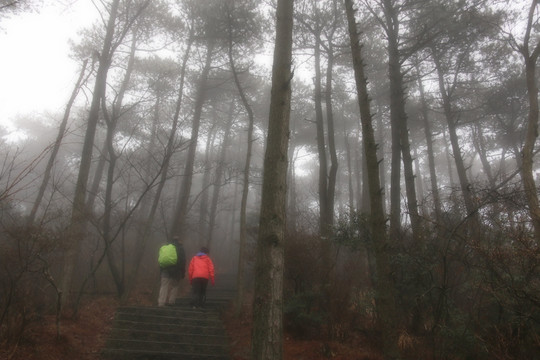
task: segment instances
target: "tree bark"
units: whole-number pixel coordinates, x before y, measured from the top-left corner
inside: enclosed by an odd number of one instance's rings
[[[399,238],[401,223],[400,211],[401,207],[400,184],[401,179],[400,156],[402,156],[408,209],[414,242],[418,246],[421,242],[421,229],[414,181],[413,162],[411,157],[406,113],[405,108],[405,95],[399,47],[399,21],[397,11],[391,0],[384,0],[382,4],[386,21],[385,27],[388,40],[389,66],[391,123],[392,127],[392,167],[391,172],[392,176],[391,199],[391,235],[393,239]]]
[[[328,169],[327,208],[327,221],[329,228],[330,226],[329,233],[331,235],[334,224],[335,190],[337,178],[338,166],[338,160],[335,139],[334,113],[332,100],[333,88],[334,56],[333,38],[338,24],[337,0],[333,0],[333,7],[335,19],[328,35],[328,44],[326,48],[327,56],[326,82],[325,97],[326,106],[327,128],[328,149],[330,158],[330,168]]]
[[[476,218],[476,209],[474,204],[471,185],[468,180],[466,173],[466,169],[460,147],[457,132],[457,119],[452,109],[451,94],[446,88],[444,84],[444,75],[439,56],[433,49],[432,53],[435,64],[438,77],[438,83],[441,96],[443,109],[448,128],[451,146],[458,177],[467,215]]]
[[[384,355],[386,359],[400,359],[400,354],[398,345],[399,333],[399,322],[395,299],[395,291],[391,275],[390,260],[388,252],[388,241],[386,229],[386,218],[383,211],[382,196],[379,175],[379,164],[377,158],[377,147],[374,134],[367,87],[367,80],[365,75],[360,43],[354,13],[352,0],[345,0],[346,9],[356,86],[357,87],[364,144],[364,152],[366,157],[370,198],[370,207],[371,211],[370,220],[371,233],[373,240],[377,272],[376,293],[377,291],[376,306],[379,324],[382,331]]]
[[[431,129],[431,123],[428,116],[428,108],[422,80],[419,76],[418,81],[422,115],[424,127],[424,132],[426,140],[428,160],[431,189],[435,212],[435,216],[437,223],[441,220],[441,203],[435,167],[435,160],[433,148],[433,137]]]
[[[36,215],[49,181],[52,170],[64,136],[66,131],[67,124],[72,106],[77,96],[82,85],[88,61],[86,58],[83,63],[79,77],[75,85],[64,112],[63,118],[59,127],[57,136],[43,176],[43,179],[39,189],[38,194],[32,208],[28,218],[28,224],[32,225],[35,219]]]
[[[354,198],[353,175],[353,171],[351,155],[351,148],[349,138],[346,132],[344,132],[344,139],[346,154],[347,173],[348,191],[348,200],[349,214],[352,215],[355,209]]]
[[[202,184],[199,205],[199,244],[200,246],[204,245],[203,242],[208,233],[209,205],[209,192],[211,176],[212,160],[214,145],[217,134],[217,130],[216,128],[218,117],[214,109],[212,119],[212,125],[209,129],[206,137],[206,141],[204,163],[204,169],[202,179]]]
[[[490,163],[487,156],[486,142],[484,136],[482,125],[479,121],[471,125],[471,130],[473,134],[473,138],[472,142],[480,159],[483,169],[489,184],[491,188],[494,188],[496,185]]]
[[[248,116],[247,139],[246,157],[245,157],[243,173],[243,184],[241,197],[240,220],[239,249],[237,284],[237,288],[236,307],[235,311],[238,316],[242,308],[242,304],[244,291],[244,276],[247,234],[247,202],[249,193],[250,175],[251,162],[253,142],[254,122],[254,115],[253,111],[239,77],[233,53],[234,44],[233,37],[231,13],[228,12],[229,17],[228,28],[228,56],[235,85],[237,89],[244,108]]]
[[[197,145],[203,106],[206,96],[208,75],[210,71],[214,46],[214,39],[208,39],[206,58],[205,63],[198,82],[195,101],[191,135],[189,142],[188,152],[184,171],[184,175],[178,200],[173,219],[173,223],[171,229],[171,235],[183,237],[185,230],[186,218],[188,211],[191,188],[193,177],[193,172]]]
[[[184,86],[187,66],[191,51],[191,47],[193,42],[193,26],[191,26],[186,49],[183,58],[180,73],[179,87],[171,129],[168,137],[164,156],[160,170],[159,177],[159,181],[148,216],[145,220],[141,229],[138,233],[136,241],[136,250],[133,270],[127,280],[126,292],[122,300],[126,301],[133,290],[135,282],[137,278],[141,262],[145,253],[146,246],[149,238],[157,209],[160,202],[162,192],[167,180],[171,158],[175,151],[177,134],[180,112],[182,107]]]
[[[113,104],[112,113],[109,115],[106,108],[105,99],[103,99],[102,111],[107,126],[106,143],[106,147],[108,151],[108,160],[107,179],[106,183],[102,232],[107,258],[107,263],[111,272],[117,291],[119,298],[123,295],[125,287],[124,280],[124,263],[116,258],[113,253],[112,242],[116,239],[112,237],[112,230],[113,194],[113,190],[115,178],[116,163],[119,157],[114,148],[114,140],[117,126],[122,114],[123,101],[127,89],[131,79],[131,75],[134,67],[137,41],[137,31],[133,32],[129,57],[125,74],[116,98]]]
[[[532,29],[533,19],[537,4],[537,0],[532,0],[529,12],[527,26],[523,45],[520,49],[524,59],[525,65],[529,110],[527,121],[527,128],[525,136],[525,140],[522,151],[522,169],[521,173],[524,190],[528,205],[534,231],[534,236],[536,241],[540,246],[540,207],[538,197],[538,190],[536,186],[533,174],[533,165],[534,149],[538,133],[538,120],[539,112],[538,89],[536,75],[537,60],[540,53],[540,44],[537,44],[531,53],[529,48],[530,34]]]
[[[235,102],[233,98],[231,101],[229,112],[222,143],[220,153],[214,176],[213,192],[209,215],[209,223],[207,231],[207,245],[210,247],[213,241],[213,237],[217,214],[217,209],[219,201],[220,190],[221,190],[223,174],[225,166],[225,161],[231,138],[231,130],[234,120],[234,112]],[[223,242],[226,239],[222,239]]]
[[[287,193],[286,182],[288,161],[287,156],[288,147],[292,72],[291,73],[292,58],[293,0],[278,0],[276,14],[276,32],[272,76],[272,84],[267,144],[265,154],[259,231],[256,255],[253,315],[252,349],[251,356],[252,360],[280,360],[283,356],[283,294],[284,248],[286,225],[286,197]]]
[[[70,227],[67,233],[66,249],[64,260],[62,286],[63,297],[69,302],[70,300],[72,282],[78,259],[78,251],[85,233],[86,221],[86,213],[85,200],[87,189],[87,185],[92,157],[95,135],[98,121],[101,102],[105,92],[108,71],[112,60],[112,42],[114,34],[117,14],[120,0],[113,0],[111,6],[102,50],[99,56],[99,65],[97,71],[92,100],[87,122],[87,126],[84,141],[72,208]]]
[[[313,33],[315,39],[314,58],[315,75],[314,80],[315,125],[316,123],[317,145],[319,164],[319,177],[318,181],[319,203],[319,232],[324,241],[329,232],[328,223],[329,216],[328,213],[329,208],[328,199],[328,177],[327,173],[328,169],[326,150],[322,102],[322,90],[321,83],[322,79],[321,72],[321,36],[318,21],[317,19]],[[317,13],[316,2],[314,2],[315,11]]]

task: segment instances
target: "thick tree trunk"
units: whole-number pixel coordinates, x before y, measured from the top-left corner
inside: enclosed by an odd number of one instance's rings
[[[529,110],[527,122],[527,128],[522,153],[522,171],[521,173],[524,190],[528,205],[534,231],[534,236],[536,241],[540,246],[540,207],[538,197],[538,190],[535,183],[533,175],[533,161],[535,144],[538,136],[538,121],[539,111],[538,88],[536,76],[536,72],[537,60],[540,54],[540,44],[537,44],[531,53],[529,48],[530,34],[532,29],[533,19],[537,5],[537,0],[532,0],[529,10],[528,21],[525,35],[523,45],[520,49],[524,58],[529,106]]]
[[[533,165],[534,149],[538,133],[538,119],[539,113],[538,90],[535,73],[536,71],[536,57],[526,59],[526,68],[527,86],[529,102],[529,110],[526,135],[525,136],[525,141],[522,152],[522,173],[521,171],[523,185],[533,225],[536,242],[540,245],[540,207],[538,197],[538,190],[535,183],[533,175]]]
[[[276,14],[276,35],[272,75],[272,84],[267,144],[265,154],[259,231],[256,255],[253,315],[252,349],[251,356],[252,360],[279,360],[283,358],[283,294],[284,248],[286,225],[286,199],[287,191],[286,182],[288,161],[287,156],[289,133],[289,128],[292,74],[291,70],[292,58],[293,0],[278,0]]]
[[[399,333],[399,320],[396,306],[394,285],[392,279],[388,249],[388,241],[386,230],[386,218],[383,211],[382,196],[382,190],[380,186],[379,171],[379,164],[377,158],[377,145],[375,141],[368,95],[367,90],[367,81],[364,71],[364,67],[356,22],[354,15],[353,0],[345,0],[354,71],[359,103],[365,154],[367,163],[368,179],[371,213],[370,219],[377,273],[376,292],[377,292],[376,305],[378,319],[382,333],[385,359],[400,359],[400,354],[398,345]]]

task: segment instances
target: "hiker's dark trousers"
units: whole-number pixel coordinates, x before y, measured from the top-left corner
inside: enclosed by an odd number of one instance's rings
[[[206,291],[208,283],[208,279],[204,278],[193,278],[192,281],[192,306],[199,307],[203,307],[206,299]]]

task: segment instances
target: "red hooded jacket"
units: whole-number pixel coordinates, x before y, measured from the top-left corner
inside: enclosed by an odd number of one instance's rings
[[[189,278],[190,284],[194,278],[205,278],[210,280],[213,286],[215,283],[215,279],[214,266],[212,261],[208,255],[201,252],[196,255],[192,258],[188,268]]]

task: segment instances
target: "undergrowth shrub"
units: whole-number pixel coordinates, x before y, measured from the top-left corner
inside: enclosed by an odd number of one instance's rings
[[[312,292],[302,292],[304,293],[295,294],[286,301],[284,308],[285,326],[287,331],[298,337],[315,336],[320,335],[320,329],[324,321],[325,315],[319,311],[315,305],[319,300],[318,295]]]
[[[6,344],[7,348],[14,346],[24,337],[25,331],[31,323],[42,320],[43,316],[52,313],[57,310],[57,291],[50,289],[56,286],[55,281],[51,273],[50,264],[58,243],[52,234],[30,228],[13,225],[2,229],[0,236],[0,292],[4,295],[0,296],[0,342]]]
[[[332,257],[335,261],[329,274],[324,274],[320,267],[321,245],[319,238],[300,234],[288,238],[285,258],[284,311],[286,329],[296,336],[318,336],[330,340],[345,341],[356,329],[365,328],[361,323],[365,321],[371,322],[370,316],[363,316],[367,312],[358,312],[358,303],[353,302],[353,296],[358,296],[358,289],[363,288],[369,280],[367,276],[367,266],[364,254],[358,251],[346,251],[338,246],[333,246]],[[370,298],[366,303],[373,303]]]

